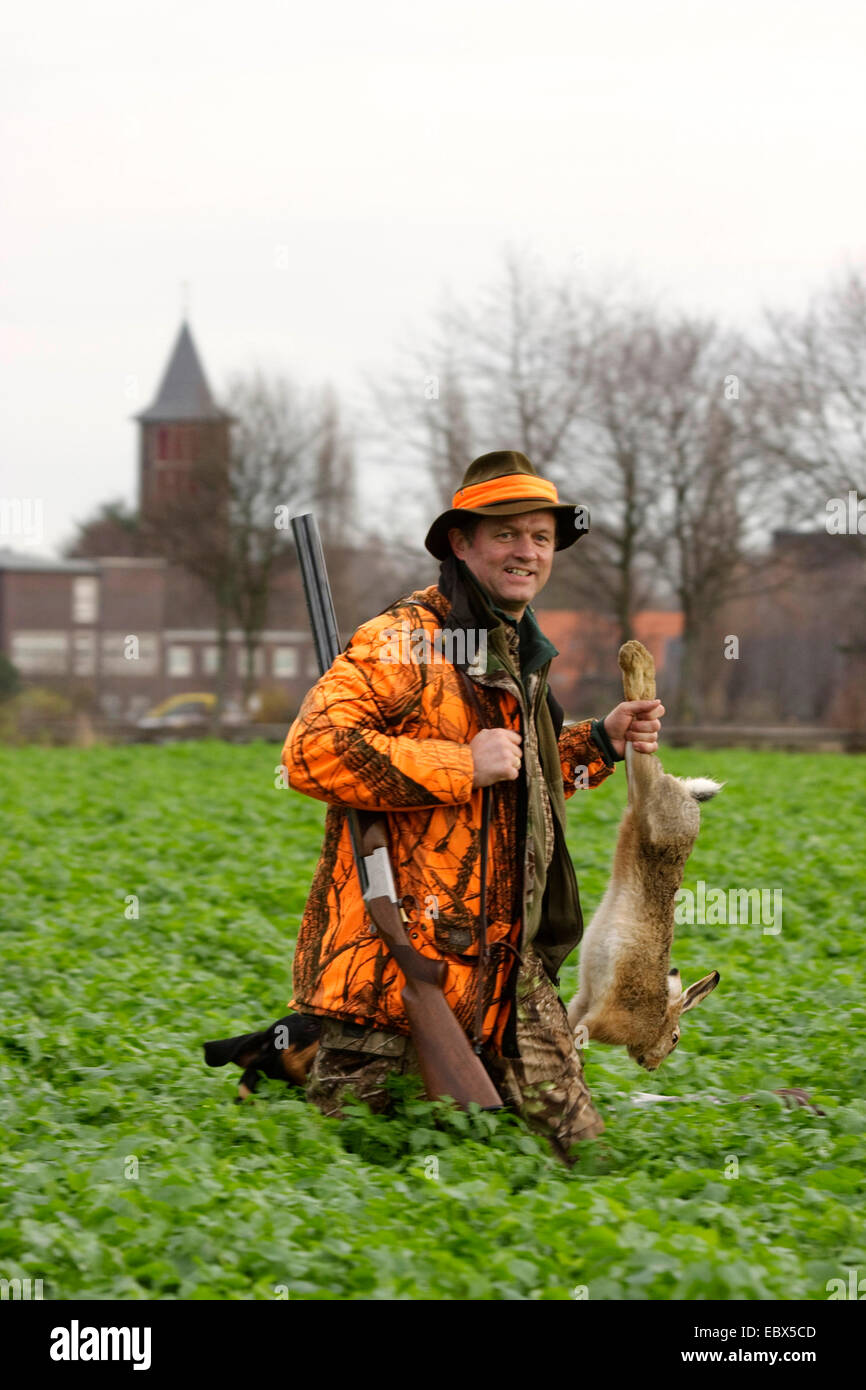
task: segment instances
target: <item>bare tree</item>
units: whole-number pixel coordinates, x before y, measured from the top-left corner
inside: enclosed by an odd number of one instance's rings
[[[650,541],[658,568],[670,584],[683,614],[682,654],[676,716],[684,723],[694,719],[698,652],[702,631],[736,588],[741,575],[746,519],[755,479],[751,441],[737,412],[738,397],[726,394],[726,381],[736,378],[730,367],[738,361],[739,344],[711,321],[680,317],[660,329],[654,350],[656,407],[647,442],[656,483],[654,500],[648,511]]]
[[[332,386],[328,385],[323,389],[317,409],[318,427],[314,432],[311,490],[313,503],[320,515],[319,521],[323,542],[338,546],[347,546],[358,533],[358,516],[353,448],[343,427],[338,396]]]
[[[424,479],[421,488],[413,490],[414,503],[426,494],[440,510],[448,507],[469,462],[475,455],[479,436],[469,399],[470,391],[461,335],[463,327],[459,313],[451,301],[446,301],[435,316],[432,326],[420,342],[402,350],[397,368],[384,376],[367,373],[366,382],[370,404],[367,428],[372,439],[378,438],[384,455],[398,459],[400,481],[405,485],[406,474]]]
[[[853,269],[815,295],[805,313],[767,312],[766,334],[756,353],[756,388],[753,426],[784,502],[786,520],[797,523],[824,519],[827,499],[854,490],[866,495],[866,274]]]
[[[645,305],[611,313],[586,372],[591,399],[573,434],[580,456],[587,466],[586,496],[591,503],[594,558],[592,584],[603,605],[617,620],[620,643],[633,636],[632,619],[659,591],[651,526],[658,490],[657,452],[652,445],[658,430],[658,364],[662,331],[654,312]]]
[[[121,499],[102,503],[92,517],[77,523],[77,533],[65,547],[62,553],[68,558],[88,558],[102,556],[140,557],[144,554],[138,513]]]
[[[571,433],[591,398],[587,372],[605,324],[600,306],[566,277],[556,282],[513,252],[507,252],[501,275],[471,303],[456,303],[451,297],[439,308],[429,332],[403,356],[402,366],[384,382],[368,382],[382,436],[399,446],[403,477],[412,468],[427,482],[427,512],[447,509],[472,458],[497,449],[518,449],[569,493],[581,489],[580,466]]]
[[[280,376],[268,379],[259,369],[247,376],[235,374],[225,392],[228,409],[235,417],[229,472],[229,524],[226,538],[231,570],[230,607],[241,627],[245,649],[244,696],[247,701],[255,688],[255,657],[266,621],[270,594],[277,566],[294,560],[289,518],[303,506],[321,502],[321,510],[338,529],[346,507],[351,505],[351,458],[340,435],[337,401],[331,390],[316,398]]]
[[[631,635],[634,613],[652,601],[676,603],[684,614],[680,717],[695,713],[699,641],[724,599],[754,580],[754,569],[742,560],[773,516],[763,485],[766,465],[755,449],[738,389],[752,360],[738,335],[722,332],[714,322],[666,315],[637,290],[607,285],[591,292],[571,275],[548,276],[510,252],[501,275],[473,302],[441,309],[427,348],[415,353],[416,392],[410,400],[403,378],[391,383],[390,405],[397,408],[404,440],[409,437],[425,464],[440,506],[446,506],[472,455],[499,447],[520,449],[572,499],[588,505],[593,520],[589,537],[563,554],[546,598],[615,616],[622,641]],[[450,399],[420,403],[418,363],[427,361],[451,381]],[[432,408],[436,422],[424,431]]]
[[[492,448],[516,448],[527,455],[538,469],[574,482],[572,431],[592,402],[589,367],[606,331],[603,303],[585,293],[580,283],[569,277],[546,276],[532,263],[508,250],[501,279],[483,291],[479,305],[466,311],[457,322],[457,333],[464,342],[467,376],[482,428]]]

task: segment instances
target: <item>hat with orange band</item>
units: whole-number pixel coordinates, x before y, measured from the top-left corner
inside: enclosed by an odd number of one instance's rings
[[[540,476],[524,453],[513,451],[497,451],[480,456],[469,465],[461,487],[454,495],[451,508],[439,516],[431,526],[425,540],[425,546],[437,559],[444,560],[452,553],[448,533],[451,528],[458,527],[467,514],[482,516],[512,515],[539,510],[550,510],[556,515],[556,550],[564,549],[580,538],[589,528],[589,513],[586,507],[560,501],[555,484]]]

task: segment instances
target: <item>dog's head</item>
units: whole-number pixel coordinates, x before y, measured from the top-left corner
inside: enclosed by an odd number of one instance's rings
[[[302,1086],[318,1049],[321,1030],[321,1019],[310,1015],[294,1014],[282,1018],[261,1031],[232,1038],[203,1043],[207,1065],[214,1067],[234,1063],[245,1070],[239,1085],[239,1098],[245,1099],[255,1090],[259,1074],[264,1074],[268,1078]]]

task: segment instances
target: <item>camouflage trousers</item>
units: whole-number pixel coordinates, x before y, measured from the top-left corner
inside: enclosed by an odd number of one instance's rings
[[[516,985],[516,1033],[519,1058],[485,1055],[483,1061],[505,1105],[519,1113],[531,1127],[545,1134],[557,1156],[569,1165],[577,1160],[570,1150],[577,1142],[598,1136],[606,1126],[594,1106],[583,1075],[582,1055],[577,1051],[564,1006],[534,949],[525,947]],[[321,1042],[308,1077],[307,1096],[325,1115],[340,1117],[342,1100],[350,1095],[366,1102],[374,1113],[385,1113],[392,1101],[384,1082],[389,1074],[419,1074],[418,1058],[410,1038],[325,1019]]]

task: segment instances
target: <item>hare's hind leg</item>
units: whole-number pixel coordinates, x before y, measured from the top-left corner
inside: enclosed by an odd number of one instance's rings
[[[622,674],[624,698],[628,700],[647,700],[656,699],[655,671],[653,656],[639,641],[632,639],[621,646],[618,655],[618,661]],[[626,740],[625,759],[629,802],[634,807],[641,791],[649,791],[649,787],[662,770],[657,756],[643,753],[635,754],[632,743]]]

